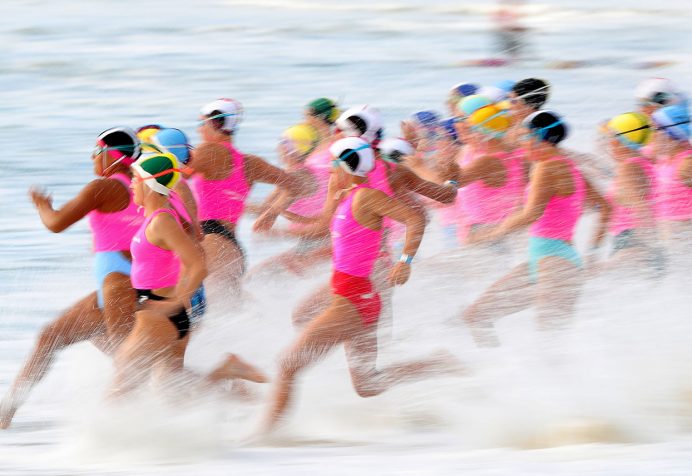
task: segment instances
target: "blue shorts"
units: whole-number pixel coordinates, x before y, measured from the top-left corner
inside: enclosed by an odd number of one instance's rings
[[[552,256],[561,258],[569,261],[577,267],[582,268],[582,262],[580,257],[572,245],[562,240],[530,236],[529,239],[529,270],[531,278],[534,283],[538,281],[538,263],[542,258]]]
[[[98,306],[102,309],[104,305],[103,286],[106,276],[112,273],[119,273],[129,277],[131,273],[131,269],[132,263],[119,251],[106,251],[104,252],[96,252],[94,255],[94,275],[96,279],[97,287],[97,298]]]

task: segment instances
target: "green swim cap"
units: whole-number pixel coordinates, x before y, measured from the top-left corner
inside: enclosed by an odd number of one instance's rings
[[[181,175],[176,157],[170,153],[158,153],[144,156],[132,165],[132,167],[144,181],[146,185],[156,192],[167,196],[180,179]]]
[[[307,104],[306,109],[310,109],[313,116],[319,117],[330,124],[334,124],[340,114],[336,103],[328,98],[318,98]]]

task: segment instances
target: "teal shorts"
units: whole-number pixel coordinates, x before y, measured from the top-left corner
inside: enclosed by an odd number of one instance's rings
[[[582,262],[580,257],[572,245],[562,240],[530,236],[529,239],[529,270],[532,281],[537,283],[538,277],[538,263],[542,258],[552,256],[561,258],[571,262],[576,266],[582,268]]]
[[[112,273],[119,273],[130,277],[132,264],[120,251],[107,251],[105,252],[96,252],[94,255],[94,274],[97,284],[97,300],[99,308],[103,309],[104,303],[103,286],[106,276]]]

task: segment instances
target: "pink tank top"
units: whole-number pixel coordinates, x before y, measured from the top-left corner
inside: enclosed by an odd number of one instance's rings
[[[146,229],[154,217],[161,213],[169,213],[180,225],[180,220],[174,211],[169,209],[159,209],[146,218],[133,238],[130,249],[132,257],[131,281],[134,289],[157,289],[175,286],[178,282],[180,273],[180,261],[173,251],[163,249],[150,243],[146,236]]]
[[[692,150],[688,150],[675,155],[671,160],[657,163],[655,167],[657,180],[656,189],[656,214],[658,219],[669,221],[684,221],[692,219],[692,187],[688,187],[685,183],[680,180],[678,172],[681,163],[684,159],[692,154]]]
[[[380,251],[383,234],[382,230],[375,230],[365,227],[358,223],[353,215],[352,208],[353,199],[360,188],[369,188],[361,184],[353,189],[345,199],[340,203],[332,220],[330,228],[332,239],[333,266],[335,270],[357,277],[369,277]]]
[[[211,220],[224,220],[234,223],[238,221],[244,209],[246,200],[250,191],[250,187],[245,177],[243,155],[229,143],[224,143],[231,157],[233,168],[230,174],[226,179],[216,180],[209,180],[197,175],[193,176],[191,183],[193,192],[198,205],[198,217],[200,221]]]
[[[304,168],[310,173],[317,184],[319,188],[312,195],[298,199],[287,209],[290,212],[307,217],[313,217],[319,215],[321,212],[327,197],[328,185],[330,174],[330,165],[326,164],[323,166],[319,166],[313,163],[308,164],[306,161]]]
[[[471,226],[479,224],[496,224],[500,222],[515,210],[521,203],[525,186],[523,178],[521,157],[518,153],[501,153],[493,156],[502,161],[507,173],[507,177],[504,185],[499,187],[489,187],[481,180],[476,181],[460,189],[462,213],[466,218],[467,223]]]
[[[617,191],[615,181],[613,181],[607,195],[608,200],[612,206],[612,213],[609,228],[610,233],[615,236],[626,230],[636,229],[642,227],[633,209],[619,204],[615,197]],[[639,165],[644,172],[648,179],[649,191],[644,199],[653,206],[655,179],[655,173],[653,164],[648,160],[642,157],[632,157],[625,160],[626,163],[635,163]]]
[[[574,183],[575,191],[571,195],[564,197],[554,196],[549,200],[543,213],[539,219],[531,225],[529,232],[530,236],[560,240],[570,242],[573,236],[576,225],[582,213],[585,196],[585,186],[581,174],[574,163],[571,160],[564,157],[556,157],[552,160],[561,160],[567,162],[570,168]]]
[[[138,212],[138,207],[133,201],[132,193],[130,189],[131,179],[126,175],[122,173],[117,173],[108,178],[119,181],[126,187],[130,200],[128,206],[123,210],[117,212],[107,213],[94,210],[88,213],[89,225],[92,231],[94,252],[119,251],[126,251],[130,249],[130,242],[144,219],[144,216]]]

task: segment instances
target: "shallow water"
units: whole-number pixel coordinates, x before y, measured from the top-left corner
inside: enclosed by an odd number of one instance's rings
[[[315,96],[332,96],[347,104],[370,102],[383,110],[390,133],[395,135],[399,119],[420,108],[439,108],[450,85],[467,80],[489,83],[532,75],[549,79],[554,85],[551,107],[563,113],[574,131],[566,146],[583,151],[592,151],[597,121],[632,108],[632,91],[639,80],[654,75],[668,76],[686,88],[692,71],[689,49],[692,8],[687,0],[664,3],[555,0],[530,4],[531,61],[505,69],[460,67],[461,61],[494,56],[484,2],[402,0],[386,2],[281,1],[277,0],[168,2],[4,0],[0,22],[0,147],[5,176],[0,195],[0,392],[8,386],[39,329],[63,308],[92,289],[88,234],[84,223],[58,236],[44,230],[25,194],[31,184],[47,187],[60,205],[92,177],[88,158],[95,135],[114,124],[139,125],[156,122],[184,129],[194,138],[198,106],[216,97],[231,96],[245,104],[245,119],[238,138],[241,149],[275,160],[274,144],[283,129],[299,120],[301,107]],[[683,270],[654,285],[647,280],[600,277],[587,283],[572,330],[560,336],[537,335],[530,311],[501,321],[502,349],[477,351],[465,329],[447,323],[510,265],[469,254],[460,260],[419,260],[410,283],[396,292],[393,340],[385,343],[381,363],[449,348],[475,372],[467,379],[437,379],[403,386],[371,400],[360,400],[351,390],[344,358],[339,351],[304,376],[298,404],[278,442],[253,444],[248,440],[257,424],[262,403],[227,402],[213,397],[182,407],[146,396],[129,406],[104,408],[102,397],[111,372],[109,361],[86,343],[67,350],[18,415],[12,429],[0,433],[0,474],[302,474],[319,471],[334,474],[571,474],[673,475],[690,473],[692,386],[689,343],[690,276]],[[189,362],[200,371],[212,367],[223,352],[232,350],[270,370],[292,336],[288,310],[323,277],[249,284],[252,299],[241,308],[217,301],[189,350]],[[251,236],[247,219],[239,232],[253,264],[288,246]],[[421,256],[440,253],[442,240],[433,223]],[[554,61],[587,61],[594,66],[572,69],[550,69]],[[671,61],[665,68],[640,69],[646,61]],[[582,249],[591,225],[586,219],[578,232]],[[258,186],[253,195],[257,199],[268,191]]]

